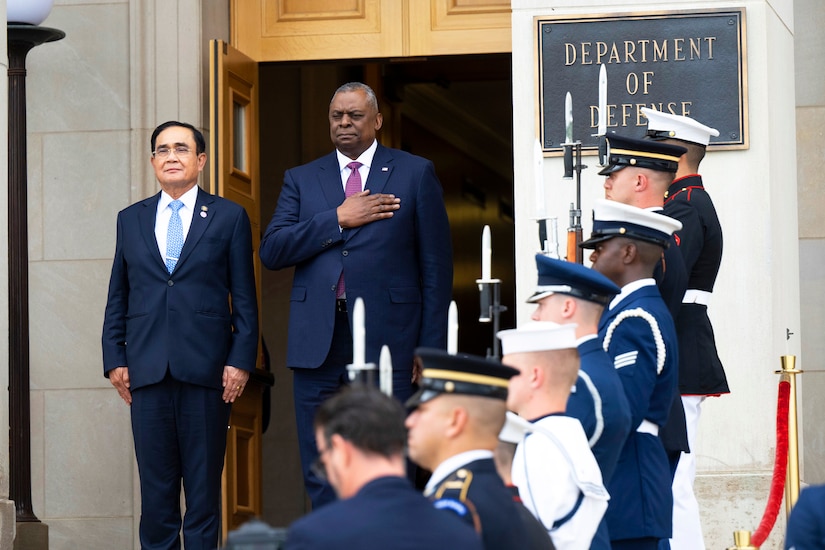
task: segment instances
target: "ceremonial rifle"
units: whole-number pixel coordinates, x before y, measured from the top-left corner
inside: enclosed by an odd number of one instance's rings
[[[567,92],[565,99],[565,143],[562,144],[564,148],[564,172],[563,179],[572,179],[575,170],[576,190],[576,202],[570,205],[570,216],[567,237],[567,261],[583,264],[583,252],[579,245],[582,241],[581,210],[581,170],[587,167],[581,164],[581,153],[582,147],[580,141],[573,142],[573,131],[572,100],[570,92]]]

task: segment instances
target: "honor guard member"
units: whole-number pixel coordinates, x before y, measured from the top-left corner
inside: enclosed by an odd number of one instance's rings
[[[612,360],[603,349],[598,333],[598,324],[605,307],[621,289],[599,272],[574,262],[563,261],[537,253],[538,282],[535,294],[526,301],[538,305],[531,318],[535,321],[548,321],[564,324],[576,323],[576,342],[580,360],[578,377],[567,402],[566,414],[581,421],[593,453],[600,467],[604,484],[608,484],[614,472],[620,453],[631,428],[630,408],[621,382]],[[606,521],[602,520],[591,545],[592,550],[610,548]]]
[[[621,293],[610,302],[600,321],[599,332],[605,350],[612,359],[622,381],[630,406],[633,430],[629,435],[608,488],[612,497],[606,516],[613,550],[656,550],[659,540],[670,538],[672,527],[671,473],[663,445],[658,435],[668,416],[678,384],[678,349],[674,323],[652,277],[655,268],[674,231],[682,227],[678,221],[658,213],[607,200],[598,200],[595,206],[592,236],[580,246],[593,251],[590,257],[593,267],[622,288]]]
[[[433,473],[423,493],[444,513],[454,513],[473,526],[480,535],[487,550],[527,548],[528,544],[524,526],[511,494],[496,471],[493,456],[505,418],[508,380],[518,372],[495,362],[468,355],[451,355],[444,351],[419,347],[415,353],[423,368],[420,388],[406,403],[412,410],[407,418],[409,459]]]
[[[663,214],[664,196],[677,171],[679,159],[686,151],[685,147],[610,134],[607,139],[608,147],[608,165],[598,173],[605,176],[605,198]],[[654,272],[654,279],[673,319],[677,318],[687,286],[687,273],[682,255],[678,250],[675,236],[670,236],[670,242]],[[662,427],[659,434],[667,453],[672,477],[675,473],[679,459],[683,452],[690,452],[682,400],[677,392],[673,399],[667,423]]]
[[[538,283],[535,292],[526,302],[538,305],[531,318],[535,321],[548,321],[560,324],[575,324],[576,345],[580,358],[580,367],[575,385],[567,401],[566,414],[580,420],[606,484],[611,478],[621,449],[630,430],[630,411],[623,387],[612,361],[607,355],[598,336],[598,324],[604,308],[620,290],[612,281],[597,271],[573,262],[569,262],[537,254]]]
[[[676,177],[667,192],[664,204],[665,214],[680,221],[684,227],[675,234],[677,246],[683,257],[688,277],[688,286],[675,322],[680,345],[679,386],[685,413],[689,448],[694,450],[702,401],[707,397],[730,393],[725,373],[717,352],[713,329],[707,313],[707,308],[721,263],[723,244],[722,229],[713,202],[703,186],[702,176],[697,173],[711,136],[719,136],[718,131],[690,118],[641,108],[648,120],[648,138],[661,142],[684,146],[688,151],[679,158]],[[674,533],[670,543],[672,550],[703,550],[704,546],[698,504],[693,489],[696,465],[693,453],[682,453],[673,482],[674,506]]]
[[[543,526],[524,505],[517,486],[513,485],[511,476],[513,460],[517,446],[532,429],[529,421],[507,410],[505,424],[499,435],[499,441],[494,453],[494,460],[496,468],[506,487],[511,493],[524,523],[530,550],[545,549],[555,550],[552,540]]]
[[[503,362],[519,371],[510,381],[507,407],[530,422],[531,432],[519,443],[513,461],[512,478],[525,505],[545,527],[558,550],[588,550],[607,507],[608,494],[603,485],[601,472],[579,421],[564,414],[570,391],[576,380],[579,364],[574,325],[543,322],[530,324],[518,329],[500,331],[498,335],[502,342]]]

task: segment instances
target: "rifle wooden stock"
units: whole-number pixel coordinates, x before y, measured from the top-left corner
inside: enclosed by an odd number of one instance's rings
[[[567,255],[566,257],[567,261],[575,262],[583,265],[583,250],[578,246],[582,241],[582,227],[580,226],[568,227],[567,240]]]

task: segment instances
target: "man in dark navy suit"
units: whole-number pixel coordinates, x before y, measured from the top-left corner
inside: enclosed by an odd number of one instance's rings
[[[423,365],[420,389],[406,404],[413,409],[407,418],[409,458],[432,473],[424,493],[444,514],[456,514],[480,533],[486,550],[519,549],[529,548],[527,531],[512,495],[496,471],[493,454],[498,444],[498,436],[505,422],[508,380],[518,372],[499,363],[468,355],[450,355],[446,351],[418,348],[415,353]]]
[[[593,250],[590,258],[594,269],[607,276],[623,290],[606,307],[600,322],[599,335],[620,376],[630,408],[632,430],[625,444],[608,488],[611,497],[606,516],[612,549],[617,550],[655,550],[660,540],[669,538],[672,530],[671,469],[658,431],[666,423],[678,385],[678,346],[673,320],[655,284],[653,272],[673,232],[682,227],[678,221],[658,213],[608,200],[600,200],[595,204],[592,236],[580,246]],[[622,150],[620,162],[646,163],[645,158],[654,157],[658,163],[663,157],[676,160],[665,146],[651,142],[638,148]]]
[[[187,502],[182,532],[186,549],[214,549],[219,542],[221,479],[231,403],[241,394],[255,364],[259,338],[250,221],[244,209],[235,203],[203,192],[196,184],[206,161],[204,136],[189,124],[171,121],[157,127],[151,137],[151,162],[162,191],[121,211],[117,219],[117,237],[102,336],[104,372],[126,403],[130,405],[142,500],[140,530],[142,549],[180,549],[181,512],[180,493],[182,481]]]
[[[310,163],[287,171],[276,209],[260,245],[260,257],[268,269],[295,268],[291,298],[286,365],[293,371],[296,419],[304,481],[314,508],[335,499],[334,490],[315,477],[309,468],[317,456],[312,422],[318,405],[347,382],[346,365],[353,362],[351,326],[352,305],[359,296],[365,303],[366,361],[378,364],[381,346],[389,345],[394,369],[393,391],[402,402],[412,394],[413,351],[416,346],[446,348],[448,308],[452,292],[452,257],[449,227],[440,184],[431,162],[405,152],[380,146],[375,137],[383,122],[373,90],[361,83],[348,83],[336,90],[329,107],[330,135],[336,150]]]
[[[286,547],[291,550],[351,549],[365,550],[448,548],[452,550],[481,550],[481,539],[472,528],[450,514],[435,509],[428,500],[415,490],[405,476],[404,448],[406,444],[405,413],[400,403],[371,386],[357,384],[346,388],[322,404],[317,413],[315,424],[317,444],[320,453],[316,468],[318,474],[327,478],[341,500],[323,507],[296,521],[289,530]]]

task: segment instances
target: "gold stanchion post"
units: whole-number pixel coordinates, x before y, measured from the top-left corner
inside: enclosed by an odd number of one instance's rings
[[[796,355],[784,355],[779,357],[781,362],[781,371],[776,372],[781,375],[781,381],[787,380],[790,386],[789,397],[788,442],[788,457],[787,474],[785,488],[785,497],[786,517],[788,517],[799,496],[800,486],[797,407],[796,388],[796,375],[804,371],[796,369]]]
[[[738,530],[734,532],[734,546],[728,547],[728,550],[758,550],[758,547],[752,546],[751,543],[751,532],[746,530]]]

